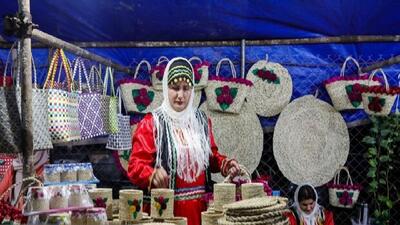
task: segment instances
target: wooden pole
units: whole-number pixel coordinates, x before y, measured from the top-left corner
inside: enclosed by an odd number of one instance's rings
[[[18,60],[21,65],[21,72],[22,76],[21,79],[22,83],[21,88],[21,107],[22,129],[22,145],[23,167],[23,177],[34,176],[33,142],[32,127],[32,65],[31,42],[31,38],[27,37],[20,38],[21,44],[21,51]],[[19,13],[23,14],[23,19],[26,23],[31,21],[30,6],[30,0],[19,0]]]
[[[369,72],[373,70],[378,68],[382,68],[390,66],[395,64],[399,64],[400,62],[400,55],[394,57],[392,57],[387,60],[381,61],[366,67],[362,68],[362,72]]]
[[[127,73],[132,73],[132,71],[128,68],[120,65],[102,57],[95,54],[91,53],[88,51],[77,46],[62,40],[51,35],[36,29],[35,28],[32,32],[32,39],[34,39],[46,45],[53,47],[61,48],[67,51],[82,57],[98,62],[104,65],[112,67],[119,71],[121,71]]]
[[[355,36],[340,36],[322,37],[306,38],[284,39],[246,40],[246,46],[257,46],[280,45],[312,44],[346,43],[380,42],[400,42],[400,35],[357,35]],[[137,41],[115,42],[74,42],[73,45],[83,48],[148,48],[171,47],[202,47],[225,46],[240,46],[241,41],[232,40],[228,41],[224,41],[147,41]],[[39,43],[35,43],[31,46],[35,48],[42,48],[47,47],[46,45]],[[0,48],[10,48],[12,44],[6,43],[0,43]]]

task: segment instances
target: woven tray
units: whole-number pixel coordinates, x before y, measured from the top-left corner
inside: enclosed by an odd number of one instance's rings
[[[257,221],[241,222],[233,222],[227,221],[225,217],[220,219],[219,218],[218,223],[220,225],[284,225],[289,224],[289,222],[288,218],[281,217],[279,218],[269,219],[261,221]]]
[[[269,207],[267,207],[256,209],[238,210],[234,211],[230,210],[225,212],[227,216],[231,216],[235,217],[240,216],[251,216],[264,214],[277,211],[283,210],[287,208],[287,204],[283,202]]]
[[[291,211],[287,210],[278,210],[276,211],[270,212],[252,216],[226,216],[226,220],[232,222],[237,222],[256,221],[263,221],[267,219],[274,219],[278,217],[282,217],[283,214]]]
[[[224,209],[228,211],[244,210],[257,209],[269,207],[278,204],[278,200],[275,198],[269,197],[265,196],[267,197],[263,197],[248,199],[229,204],[225,205],[224,204]]]

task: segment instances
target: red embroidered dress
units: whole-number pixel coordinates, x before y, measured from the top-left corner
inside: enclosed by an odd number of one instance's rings
[[[150,178],[153,172],[157,155],[154,135],[155,129],[153,116],[148,113],[138,125],[132,141],[132,151],[129,162],[128,171],[129,179],[136,185],[146,191],[149,186]],[[201,212],[206,210],[206,204],[202,198],[205,191],[206,184],[208,179],[207,173],[205,170],[192,182],[187,182],[180,177],[175,173],[168,173],[173,180],[173,184],[175,192],[174,213],[175,216],[183,217],[187,217],[188,221],[188,225],[201,225]],[[225,175],[227,171],[227,164],[226,156],[219,154],[212,132],[210,119],[208,121],[208,127],[211,151],[212,151],[209,161],[209,170],[214,173],[222,171],[222,174]],[[149,211],[149,205],[144,205],[144,211]]]

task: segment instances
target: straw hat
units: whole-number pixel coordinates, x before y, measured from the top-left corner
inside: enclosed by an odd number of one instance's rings
[[[263,149],[263,131],[261,125],[253,107],[249,104],[246,101],[238,114],[216,112],[208,109],[207,103],[203,103],[200,107],[212,121],[212,127],[215,140],[220,152],[230,158],[233,158],[246,167],[251,174],[257,167],[261,158]],[[225,179],[219,174],[213,174],[213,180],[221,182]]]
[[[289,102],[291,98],[293,86],[291,77],[286,68],[281,65],[277,63],[268,62],[267,60],[260,60],[253,65],[249,70],[247,74],[247,79],[253,82],[253,87],[250,91],[247,97],[248,102],[254,106],[257,114],[261,116],[265,116],[267,117],[274,116],[280,113]],[[263,72],[268,72],[269,77],[263,77]],[[275,80],[274,81],[267,79],[271,77]]]
[[[276,124],[273,139],[273,153],[279,168],[285,177],[295,184],[299,184],[307,182],[315,186],[320,186],[331,180],[334,175],[336,168],[343,166],[347,159],[349,151],[349,134],[344,120],[341,115],[329,104],[310,95],[306,95],[291,102],[282,112]]]

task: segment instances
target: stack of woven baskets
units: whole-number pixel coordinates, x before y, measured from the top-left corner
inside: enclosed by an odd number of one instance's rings
[[[224,216],[218,220],[218,225],[289,225],[289,219],[283,215],[288,211],[287,206],[287,199],[278,197],[260,197],[258,198],[253,198],[236,202],[230,204],[224,205]]]

